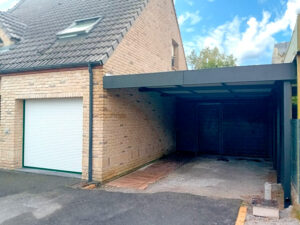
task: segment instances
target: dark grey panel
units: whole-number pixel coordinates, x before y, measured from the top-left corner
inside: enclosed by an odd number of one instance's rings
[[[197,85],[214,84],[218,85],[221,83],[228,85],[232,83],[251,82],[273,81],[296,80],[296,65],[292,62],[287,64],[260,65],[254,66],[247,66],[224,68],[207,69],[194,71],[176,71],[159,73],[131,75],[104,76],[103,81],[104,88],[108,89],[115,88],[127,88],[154,87],[173,85],[183,86],[184,85],[193,85],[195,89]],[[232,87],[230,86],[226,86],[222,88],[231,89]],[[214,87],[207,87],[211,89]],[[186,87],[192,89],[194,88],[188,87]]]
[[[296,79],[296,66],[293,62],[288,64],[277,64],[265,65],[247,66],[233,67],[212,69],[208,69],[193,71],[184,71],[184,85],[197,84],[225,83],[236,82],[266,81],[287,80],[292,80]]]
[[[283,183],[285,204],[285,208],[289,206],[291,202],[291,131],[292,109],[292,101],[291,103],[292,95],[292,87],[290,82],[283,82],[283,94],[282,92],[283,100],[283,151],[283,155],[282,153],[283,159],[282,161],[283,165],[282,167],[283,171]]]
[[[108,76],[104,76],[103,80],[103,84],[104,88],[108,89],[117,88],[136,88],[145,86],[150,87],[163,86],[178,85],[182,85],[183,81],[183,72],[167,72],[165,73],[146,74],[140,75],[126,75]]]
[[[268,158],[271,156],[268,151],[268,125],[267,121],[268,113],[267,103],[269,100],[241,101],[229,102],[231,101],[191,101],[180,99],[177,105],[177,151],[184,151],[199,152],[205,154],[228,155],[235,156],[258,157]]]

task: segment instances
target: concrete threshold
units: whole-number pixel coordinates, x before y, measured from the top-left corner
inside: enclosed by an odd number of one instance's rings
[[[44,170],[36,169],[24,168],[20,168],[22,169],[15,169],[15,171],[23,172],[27,173],[31,173],[43,175],[58,176],[63,177],[76,178],[81,179],[81,174],[77,174],[64,172],[60,172]]]

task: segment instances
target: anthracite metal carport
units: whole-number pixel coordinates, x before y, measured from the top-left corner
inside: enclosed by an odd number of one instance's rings
[[[263,99],[271,105],[268,115],[272,130],[270,133],[272,143],[268,146],[271,148],[274,166],[278,172],[278,182],[282,183],[285,195],[285,199],[288,203],[291,197],[290,177],[291,171],[290,167],[291,157],[291,130],[292,108],[292,93],[293,85],[296,81],[297,74],[295,62],[285,64],[261,65],[208,69],[189,71],[176,71],[147,74],[125,75],[119,75],[115,76],[109,75],[103,77],[103,89],[138,88],[142,92],[157,92],[164,96],[173,96],[182,101],[198,101],[207,103],[228,101],[233,102],[254,101],[259,101]],[[236,141],[233,138],[232,142]]]

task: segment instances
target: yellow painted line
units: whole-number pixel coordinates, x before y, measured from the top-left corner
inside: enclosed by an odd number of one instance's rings
[[[247,211],[247,207],[245,206],[241,206],[239,210],[239,212],[235,225],[244,225],[246,219]]]

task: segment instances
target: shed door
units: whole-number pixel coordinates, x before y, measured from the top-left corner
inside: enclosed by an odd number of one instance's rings
[[[70,99],[26,100],[25,104],[24,133],[24,166],[29,167],[55,170],[73,172],[82,172],[82,155],[83,123],[83,110],[82,99],[76,98]]]

